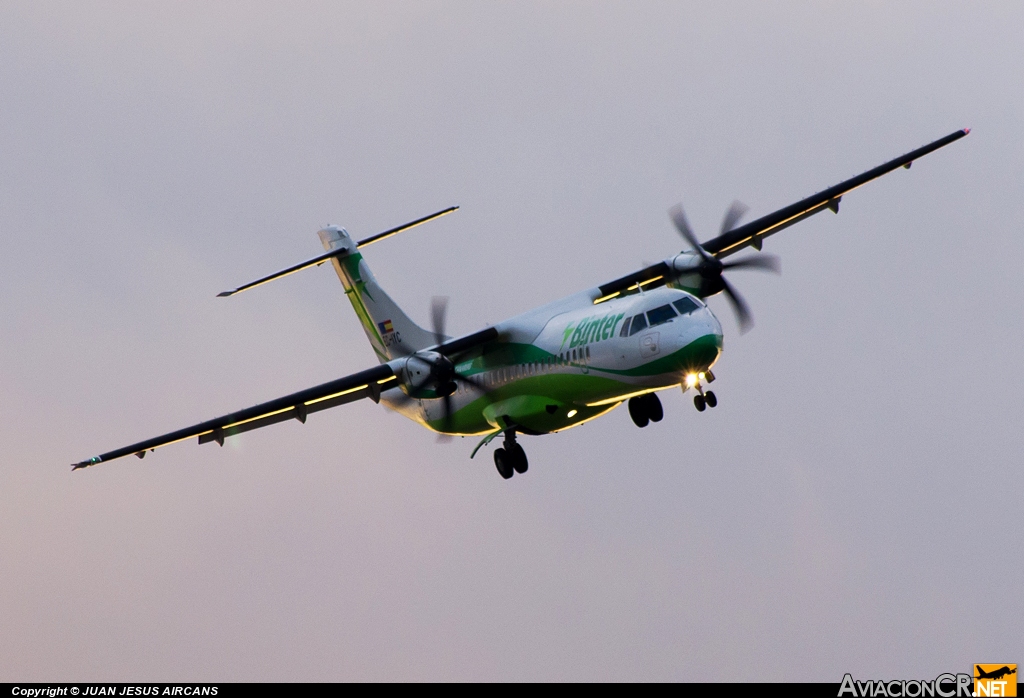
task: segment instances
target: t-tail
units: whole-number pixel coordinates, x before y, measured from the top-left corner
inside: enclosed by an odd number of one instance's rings
[[[345,250],[330,259],[371,345],[381,363],[404,356],[437,343],[433,333],[422,328],[412,321],[398,305],[378,284],[357,246],[345,229],[333,225],[320,230],[318,234],[326,252]]]
[[[333,264],[374,351],[382,364],[445,341],[448,337],[443,336],[443,311],[440,320],[436,317],[437,334],[426,330],[415,324],[381,288],[363,259],[360,248],[454,212],[459,207],[453,206],[355,242],[345,229],[330,224],[318,233],[326,252],[318,256],[217,295],[227,297],[329,261]]]

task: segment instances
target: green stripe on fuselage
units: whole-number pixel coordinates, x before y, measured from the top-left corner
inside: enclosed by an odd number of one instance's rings
[[[569,362],[547,373],[543,367],[537,369],[540,373],[513,378],[500,385],[488,385],[486,393],[453,413],[449,427],[451,433],[476,434],[494,430],[483,416],[483,411],[488,405],[519,396],[539,396],[551,399],[552,403],[577,408],[575,419],[565,418],[563,409],[559,414],[561,421],[553,420],[551,430],[560,430],[592,418],[595,408],[583,409],[583,405],[637,392],[638,386],[628,378],[650,378],[662,375],[666,378],[652,386],[648,380],[643,383],[649,390],[678,384],[686,372],[705,370],[715,362],[721,350],[721,338],[714,335],[705,335],[669,355],[630,369],[623,370],[603,368],[593,363]],[[530,364],[546,365],[555,355],[531,344],[510,343],[500,345],[473,359],[459,364],[456,369],[462,374],[479,379],[484,373]],[[438,431],[444,428],[443,420],[433,420],[427,425]]]

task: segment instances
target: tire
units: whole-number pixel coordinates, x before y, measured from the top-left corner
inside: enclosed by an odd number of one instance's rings
[[[654,393],[651,393],[645,396],[646,408],[647,414],[651,422],[660,422],[664,415],[663,407],[658,396]]]
[[[696,409],[700,412],[705,411],[706,407],[706,402],[704,396],[698,394],[694,398],[694,402]]]
[[[528,460],[524,450],[520,444],[516,443],[513,448],[508,449],[506,457],[511,456],[511,465],[515,472],[521,474],[527,472],[528,468]]]
[[[496,468],[501,476],[505,479],[509,479],[513,476],[514,471],[511,465],[509,456],[504,449],[499,447],[495,450],[493,455]]]
[[[714,393],[710,391],[705,391],[705,400],[708,406],[709,407],[713,408],[717,406],[717,398]]]
[[[637,427],[642,428],[648,426],[649,420],[643,399],[639,397],[633,397],[628,402],[628,410],[631,418]]]

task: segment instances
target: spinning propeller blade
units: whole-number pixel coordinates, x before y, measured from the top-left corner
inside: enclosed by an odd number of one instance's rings
[[[720,291],[724,293],[737,317],[741,334],[749,330],[753,325],[753,317],[748,305],[733,285],[724,278],[724,271],[732,269],[753,269],[780,273],[781,265],[779,258],[772,255],[749,257],[731,262],[723,263],[707,252],[699,242],[687,220],[681,204],[677,204],[669,210],[670,217],[679,232],[689,245],[700,258],[699,265],[695,269],[683,271],[683,275],[695,272],[702,278],[702,294],[706,296],[714,295]],[[726,212],[721,225],[721,235],[733,229],[749,208],[741,202],[735,200]]]
[[[735,199],[730,206],[723,219],[720,229],[720,234],[724,234],[733,229],[742,217],[746,214],[749,209],[745,204]]]
[[[399,402],[406,403],[416,399],[415,394],[424,389],[433,388],[441,398],[443,410],[442,431],[446,432],[452,429],[453,406],[451,397],[457,388],[456,383],[460,382],[483,391],[484,387],[474,379],[456,371],[453,361],[443,354],[428,352],[434,356],[414,352],[407,355],[430,366],[429,375],[418,384],[406,385],[410,393],[396,396]],[[445,333],[448,298],[436,296],[431,299],[430,313],[432,333],[438,346],[442,346],[447,337]],[[449,434],[439,432],[438,441],[446,441],[451,438]]]

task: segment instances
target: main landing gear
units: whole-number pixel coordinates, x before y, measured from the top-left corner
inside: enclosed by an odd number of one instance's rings
[[[495,449],[493,455],[496,468],[501,476],[505,479],[509,479],[516,473],[525,473],[528,469],[528,459],[522,447],[517,441],[514,429],[506,430],[503,446]]]
[[[659,397],[654,393],[648,393],[643,395],[631,398],[628,402],[628,408],[630,416],[636,425],[641,428],[646,427],[649,422],[659,422],[664,416],[663,410]]]

